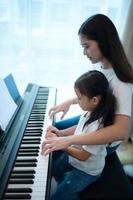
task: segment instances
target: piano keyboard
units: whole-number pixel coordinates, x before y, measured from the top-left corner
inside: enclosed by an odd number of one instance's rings
[[[52,124],[51,120],[49,119],[48,112],[51,106],[54,105],[54,100],[53,96],[55,96],[55,90],[40,87],[31,111],[23,137],[19,148],[17,154],[12,171],[11,172],[6,190],[4,194],[3,200],[17,199],[18,200],[25,199],[40,200],[49,199],[49,195],[50,179],[49,170],[50,172],[49,166],[51,158],[51,155],[45,156],[40,155],[41,145],[45,136],[45,130],[47,126]]]

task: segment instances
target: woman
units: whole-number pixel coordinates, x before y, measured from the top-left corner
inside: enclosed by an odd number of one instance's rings
[[[78,33],[80,42],[83,49],[84,54],[88,57],[93,64],[101,62],[101,66],[99,69],[107,78],[111,87],[116,98],[118,103],[117,110],[115,114],[115,119],[113,124],[109,126],[96,131],[94,131],[90,134],[86,134],[74,135],[67,137],[61,138],[51,137],[43,142],[43,151],[47,154],[51,152],[56,150],[63,149],[73,144],[76,145],[82,145],[86,144],[90,145],[103,144],[109,144],[109,151],[111,152],[115,150],[119,145],[113,141],[125,140],[127,137],[127,131],[131,115],[132,88],[133,78],[133,72],[132,68],[129,63],[125,54],[121,43],[116,29],[114,25],[110,19],[106,16],[101,14],[97,14],[87,19],[81,26]],[[69,109],[70,105],[77,103],[77,97],[72,99],[68,100],[61,104],[53,108],[49,111],[51,118],[55,113],[63,111],[63,118],[65,114]],[[72,129],[67,127],[77,123],[80,117],[77,117],[74,123],[67,124],[67,120],[54,125],[58,128],[62,127],[60,126],[65,124],[65,128]],[[69,119],[68,122],[72,122]]]

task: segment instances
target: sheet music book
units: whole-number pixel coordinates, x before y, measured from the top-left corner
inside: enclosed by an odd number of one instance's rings
[[[4,132],[6,128],[16,109],[17,107],[16,103],[15,103],[10,94],[8,90],[4,81],[5,80],[0,79],[0,126]]]

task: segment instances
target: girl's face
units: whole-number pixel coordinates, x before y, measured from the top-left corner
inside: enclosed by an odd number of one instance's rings
[[[102,62],[103,58],[102,52],[101,52],[97,42],[94,40],[90,40],[86,38],[87,37],[81,34],[79,36],[80,43],[83,48],[83,54],[87,56],[93,64],[97,63],[98,62]]]
[[[98,98],[100,97],[94,97],[90,98],[80,93],[80,91],[76,88],[75,87],[75,92],[78,98],[78,102],[80,106],[82,109],[82,110],[87,111],[93,111],[94,108],[95,110],[95,108],[98,104],[100,99]]]

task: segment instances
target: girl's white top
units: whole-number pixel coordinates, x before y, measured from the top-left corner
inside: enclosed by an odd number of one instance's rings
[[[85,150],[91,153],[92,154],[87,160],[83,161],[81,161],[71,156],[69,156],[69,163],[74,167],[78,169],[87,173],[88,174],[95,175],[99,175],[102,171],[104,167],[105,163],[105,157],[107,153],[106,150],[106,145],[82,145],[84,146],[79,145],[73,146],[79,149],[83,148]],[[88,118],[88,114],[87,116],[85,112],[81,117],[76,129],[75,132],[76,136],[78,134],[85,133],[83,134],[91,132],[96,131],[99,127],[100,122],[97,120],[93,122],[88,125],[86,125],[83,129],[83,127],[85,123]]]

